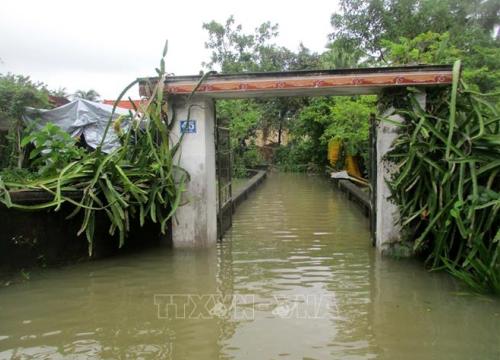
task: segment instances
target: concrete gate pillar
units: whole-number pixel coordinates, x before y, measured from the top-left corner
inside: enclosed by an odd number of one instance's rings
[[[377,139],[376,143],[377,165],[376,194],[376,223],[375,236],[377,249],[383,254],[388,254],[402,256],[411,256],[411,250],[405,247],[401,247],[401,229],[399,223],[400,216],[398,206],[390,200],[391,192],[387,182],[395,172],[397,170],[393,164],[385,160],[385,156],[393,148],[393,142],[397,139],[399,126],[393,123],[400,123],[404,121],[400,115],[396,114],[394,108],[391,103],[384,109],[380,109],[382,117],[387,118],[393,122],[380,122],[377,127]],[[426,96],[425,92],[421,92],[416,97],[420,106],[425,110],[426,100]],[[396,101],[406,93],[400,91],[390,95]]]
[[[393,165],[384,160],[385,155],[391,150],[393,142],[397,137],[397,125],[386,122],[382,122],[378,124],[377,131],[376,151],[377,157],[376,204],[376,246],[379,251],[385,253],[391,250],[392,245],[400,241],[400,228],[397,222],[399,219],[399,212],[397,206],[389,200],[391,192],[386,182],[394,172],[395,170]],[[394,108],[391,107],[381,114],[394,122],[403,122],[401,116],[393,114]]]
[[[187,186],[183,201],[188,203],[179,207],[172,222],[173,226],[172,238],[174,247],[207,247],[215,244],[217,239],[217,211],[216,200],[215,141],[214,137],[215,127],[215,105],[213,99],[202,97],[194,97],[188,105],[186,96],[176,96],[169,99],[170,107],[175,113],[175,123],[172,133],[180,137],[183,131],[185,132],[178,155],[180,159],[180,166],[189,172],[191,179]],[[188,107],[192,110],[188,120]]]

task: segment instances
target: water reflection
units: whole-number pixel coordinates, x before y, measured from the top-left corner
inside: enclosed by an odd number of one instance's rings
[[[284,176],[277,175],[268,180],[264,188],[238,210],[233,229],[229,231],[221,248],[231,259],[235,293],[255,294],[255,318],[252,322],[238,323],[232,335],[221,339],[222,348],[225,354],[237,358],[315,358],[322,359],[335,357],[344,358],[352,351],[362,358],[370,358],[376,355],[370,351],[371,335],[367,335],[367,326],[360,325],[366,318],[370,297],[369,276],[372,258],[368,238],[368,223],[352,205],[348,204],[330,189],[327,183],[314,177],[288,175]],[[355,330],[359,327],[363,328],[361,337],[357,340]]]
[[[186,251],[159,249],[129,256],[45,271],[34,275],[30,282],[0,289],[0,358],[69,358],[256,359],[478,359],[500,359],[500,302],[489,297],[474,297],[461,293],[462,289],[446,275],[426,273],[419,262],[381,259],[372,248],[368,236],[368,223],[357,208],[331,189],[327,182],[315,176],[288,175],[272,175],[237,211],[234,225],[222,243],[212,250]],[[172,312],[174,302],[185,312]]]

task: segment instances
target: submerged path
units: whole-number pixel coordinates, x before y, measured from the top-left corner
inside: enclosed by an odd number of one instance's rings
[[[358,209],[320,177],[303,175],[273,174],[237,209],[233,227],[216,249],[191,251],[156,249],[132,255],[33,273],[30,281],[0,289],[0,358],[101,358],[246,359],[500,359],[500,301],[491,298],[470,296],[445,274],[431,274],[422,269],[422,264],[415,261],[381,259],[370,245],[367,220]]]

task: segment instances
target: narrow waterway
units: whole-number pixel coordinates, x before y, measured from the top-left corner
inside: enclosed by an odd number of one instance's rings
[[[148,250],[137,254],[42,271],[31,275],[31,280],[0,289],[0,359],[84,359],[88,358],[237,359],[500,359],[500,300],[488,297],[471,296],[446,275],[426,272],[417,261],[381,259],[370,244],[367,220],[358,209],[320,177],[303,175],[273,174],[237,209],[233,226],[222,243],[212,250],[187,251],[163,249]]]

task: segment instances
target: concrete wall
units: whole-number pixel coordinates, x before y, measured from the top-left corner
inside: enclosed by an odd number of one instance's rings
[[[2,232],[0,236],[0,278],[3,273],[30,267],[55,265],[71,263],[78,260],[89,260],[88,249],[88,243],[84,233],[78,237],[77,233],[82,224],[83,212],[71,219],[66,218],[74,209],[73,205],[64,204],[58,212],[48,210],[28,211],[9,209],[4,206],[0,206],[0,228]],[[161,235],[159,225],[147,220],[143,227],[139,226],[138,221],[132,221],[130,231],[123,247],[120,250],[118,235],[109,236],[109,222],[104,212],[99,212],[96,217],[93,252],[92,259],[101,258],[129,252],[148,247],[163,245],[169,246],[171,242],[171,237],[170,233],[165,236]],[[35,203],[39,200],[35,193],[32,198]]]
[[[186,204],[178,209],[173,224],[173,241],[174,247],[204,247],[214,245],[217,239],[217,220],[215,154],[215,147],[214,100],[206,98],[193,98],[189,106],[185,97],[177,97],[169,100],[172,104],[172,109],[175,113],[176,122],[173,132],[177,139],[181,137],[180,122],[187,119],[188,108],[191,107],[190,120],[196,121],[196,133],[185,133],[181,144],[180,159],[180,165],[190,173],[191,177],[184,200]]]

